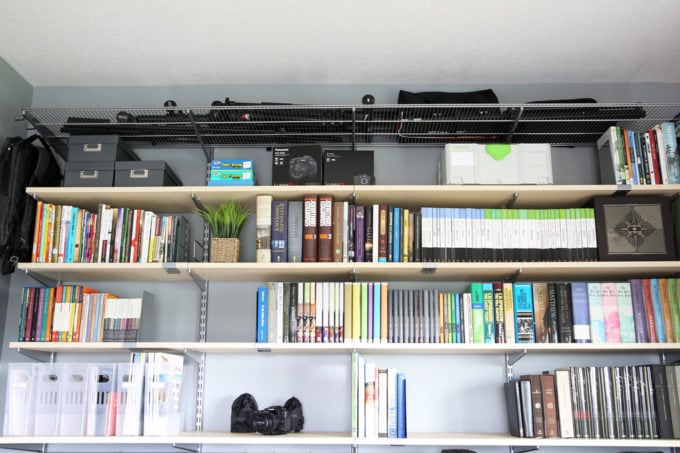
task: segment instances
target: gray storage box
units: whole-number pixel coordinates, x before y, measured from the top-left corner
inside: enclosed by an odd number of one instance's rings
[[[115,172],[114,185],[122,187],[139,186],[177,186],[182,185],[182,183],[165,161],[117,161],[115,164]]]
[[[117,135],[83,135],[81,136],[70,136],[68,152],[66,161],[93,162],[112,161],[121,160],[126,161],[139,159],[136,155]]]
[[[114,174],[114,162],[67,162],[64,163],[64,187],[109,187],[113,186]]]

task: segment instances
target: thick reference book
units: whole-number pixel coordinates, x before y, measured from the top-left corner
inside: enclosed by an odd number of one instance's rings
[[[288,261],[288,245],[287,247],[288,234],[287,230],[288,226],[288,200],[273,200],[271,206],[271,216],[272,220],[271,233],[271,262],[281,263]]]
[[[287,253],[288,262],[302,262],[302,247],[303,231],[302,233],[304,219],[303,218],[303,201],[299,200],[292,200],[288,202],[288,218],[287,231],[288,235],[287,244],[288,248]]]
[[[333,225],[332,221],[333,213],[333,195],[318,195],[318,246],[317,261],[322,262],[333,262]]]
[[[318,195],[305,195],[303,202],[303,228],[302,251],[302,258],[303,262],[316,262],[318,257]]]

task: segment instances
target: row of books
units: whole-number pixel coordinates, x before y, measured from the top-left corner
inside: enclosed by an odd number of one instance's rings
[[[604,181],[619,184],[644,185],[661,184],[680,184],[680,160],[677,153],[677,141],[674,122],[664,122],[644,131],[640,132],[629,130],[616,126],[611,126],[598,141],[603,177]]]
[[[188,223],[182,215],[160,215],[148,210],[127,208],[116,208],[106,204],[100,204],[96,213],[75,206],[46,203],[37,201],[32,256],[32,262],[41,263],[121,263],[172,262],[187,261]]]
[[[536,209],[450,208],[428,207],[412,209],[382,204],[363,205],[344,201],[335,201],[332,195],[306,195],[303,200],[275,200],[270,196],[261,195],[257,199],[257,262],[399,262],[426,261],[430,262],[509,261],[588,261],[597,259],[597,245],[594,210],[589,208]]]
[[[355,352],[352,356],[352,365],[351,406],[352,416],[351,427],[353,437],[364,438],[380,437],[389,438],[407,438],[406,381],[406,374],[398,372],[395,368],[382,368]]]
[[[112,294],[99,292],[91,288],[78,285],[59,285],[55,287],[23,287],[19,317],[18,342],[103,342],[138,341],[140,331],[143,303],[143,299],[151,296],[145,291],[143,298],[121,298]]]
[[[459,292],[430,289],[390,289],[387,282],[272,282],[257,289],[256,341],[260,343],[330,343],[334,342],[387,343],[555,343],[587,342],[600,343],[673,342],[680,338],[680,305],[678,293],[678,280],[674,278],[654,278],[612,282],[472,282],[467,291]]]
[[[106,436],[168,435],[180,433],[184,427],[183,404],[183,391],[185,369],[182,356],[162,352],[148,353],[133,353],[129,362],[115,363],[8,363],[8,373],[3,434],[7,436]]]
[[[515,436],[533,438],[552,438],[665,439],[680,438],[680,365],[640,365],[636,366],[593,366],[558,369],[551,373],[525,375],[504,384],[510,431]]]

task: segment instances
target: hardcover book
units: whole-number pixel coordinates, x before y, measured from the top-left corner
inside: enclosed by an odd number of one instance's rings
[[[588,296],[586,284],[585,282],[572,282],[571,284],[573,331],[573,340],[577,343],[587,343],[591,342],[590,335],[590,325],[588,309]]]
[[[287,234],[288,232],[287,244],[288,248],[287,255],[288,262],[302,262],[302,255],[303,223],[303,201],[299,200],[292,200],[288,202],[288,215]]]
[[[268,195],[258,195],[256,198],[256,262],[260,262],[267,263],[271,262],[271,231],[272,223],[271,210],[273,198]]]
[[[333,197],[330,195],[318,195],[318,247],[317,260],[320,262],[333,262],[333,225],[332,221],[333,213]]]
[[[318,257],[318,195],[305,195],[303,202],[303,228],[302,251],[302,258],[303,262],[316,262]]]
[[[534,333],[533,304],[533,293],[531,283],[525,282],[517,282],[513,284],[513,293],[515,314],[514,315],[516,338],[516,343],[535,343]]]
[[[271,206],[271,216],[272,220],[271,233],[271,262],[281,263],[288,261],[288,248],[287,244],[288,236],[288,200],[273,200]]]

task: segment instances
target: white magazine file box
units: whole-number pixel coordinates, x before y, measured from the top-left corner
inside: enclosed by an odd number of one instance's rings
[[[35,364],[31,363],[9,363],[8,366],[4,426],[3,432],[5,436],[25,436],[34,435],[35,380]]]
[[[88,364],[84,363],[61,363],[60,366],[60,373],[61,379],[59,393],[58,428],[58,434],[62,436],[84,436],[86,431],[87,402],[88,380]]]
[[[143,358],[138,362],[128,362],[118,363],[115,382],[115,396],[117,408],[116,412],[115,435],[137,436],[142,434],[143,411],[144,395],[144,381],[145,363]]]
[[[88,377],[87,414],[86,435],[91,436],[115,435],[115,412],[117,409],[114,390],[115,388],[116,364],[112,363],[90,364],[88,368]]]

